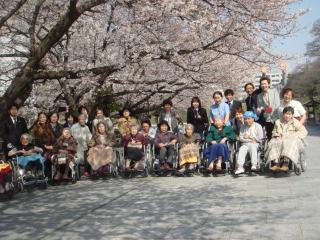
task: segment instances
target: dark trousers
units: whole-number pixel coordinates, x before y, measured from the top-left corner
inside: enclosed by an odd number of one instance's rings
[[[168,163],[172,163],[173,161],[174,154],[175,152],[174,145],[167,145],[169,146],[165,146],[160,149],[159,158],[160,164],[167,162]]]
[[[264,125],[266,132],[267,138],[269,141],[272,137],[272,132],[274,127],[274,123],[270,122],[265,122]]]

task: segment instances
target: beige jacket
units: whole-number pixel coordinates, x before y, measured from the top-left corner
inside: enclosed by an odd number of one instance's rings
[[[297,120],[293,118],[292,120],[287,123],[286,123],[281,119],[276,120],[274,128],[272,133],[272,137],[281,137],[292,136],[292,135],[296,136],[301,139],[305,138],[306,137],[308,133],[305,127]]]

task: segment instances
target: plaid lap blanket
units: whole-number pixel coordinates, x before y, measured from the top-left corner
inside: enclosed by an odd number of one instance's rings
[[[190,144],[184,145],[179,151],[180,163],[180,167],[186,164],[191,164],[196,163],[198,162],[199,154],[199,148],[197,144],[192,143]]]
[[[96,146],[89,149],[88,156],[87,160],[93,170],[97,170],[103,166],[104,166],[111,163],[113,161],[114,157],[113,149],[110,147],[106,147]]]
[[[279,158],[283,156],[288,157],[292,162],[297,163],[299,159],[300,152],[302,151],[304,146],[303,142],[300,138],[296,137],[286,137],[284,138],[272,138],[268,144],[266,151],[267,162],[271,161],[275,161],[279,160]]]

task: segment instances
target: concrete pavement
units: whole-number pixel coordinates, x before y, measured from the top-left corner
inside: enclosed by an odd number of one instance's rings
[[[300,176],[293,174],[289,176],[275,177],[269,174],[262,176],[233,178],[232,176],[208,177],[199,176],[182,178],[174,177],[156,177],[129,179],[113,179],[102,181],[81,181],[74,185],[67,185],[50,187],[46,190],[37,190],[30,193],[26,192],[17,194],[12,201],[0,203],[0,239],[114,239],[213,239],[238,240],[251,239],[316,240],[320,239],[320,165],[319,161],[320,149],[320,128],[311,128],[308,140],[309,144],[307,149],[308,159],[308,171]]]

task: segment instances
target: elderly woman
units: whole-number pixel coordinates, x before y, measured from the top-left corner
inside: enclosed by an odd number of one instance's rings
[[[70,171],[69,165],[70,163],[73,159],[77,151],[77,144],[76,140],[72,137],[71,132],[69,128],[64,128],[62,132],[62,135],[58,138],[54,147],[56,154],[54,158],[53,159],[53,164],[55,164],[56,168],[56,173],[54,177],[54,180],[59,181],[61,178],[61,170],[62,166],[59,165],[64,165],[64,172],[62,178],[62,179],[67,180],[69,179],[69,169]]]
[[[99,122],[97,125],[97,131],[93,136],[89,143],[88,162],[90,164],[93,171],[93,175],[97,175],[100,169],[103,174],[107,174],[109,170],[110,164],[113,164],[114,157],[113,155],[113,151],[112,147],[114,146],[115,142],[114,135],[111,133],[107,132],[105,124],[103,122]]]
[[[244,169],[243,165],[244,165],[247,154],[249,153],[251,161],[251,170],[256,172],[257,168],[257,163],[258,159],[257,159],[259,143],[261,143],[264,137],[263,129],[260,124],[254,121],[258,119],[256,114],[251,111],[246,111],[243,116],[245,124],[241,127],[240,132],[239,138],[241,145],[239,149],[239,153],[237,159],[237,164],[235,174],[239,174],[244,173]]]
[[[306,129],[298,120],[294,118],[294,109],[291,107],[285,107],[283,111],[283,117],[275,122],[275,126],[272,134],[272,138],[268,144],[266,151],[266,156],[267,162],[273,162],[274,164],[271,169],[273,171],[288,171],[288,166],[290,159],[293,163],[297,164],[299,159],[300,153],[304,147],[304,139],[308,133]]]
[[[118,128],[120,133],[123,137],[130,133],[130,126],[133,125],[138,125],[138,123],[137,119],[131,116],[131,113],[129,109],[128,108],[124,108],[122,111],[121,116],[123,116],[118,119]]]
[[[125,149],[126,163],[126,169],[131,170],[138,170],[141,165],[141,161],[143,160],[144,154],[144,146],[148,144],[148,142],[147,138],[145,138],[143,134],[139,133],[139,126],[135,125],[134,125],[130,127],[130,134],[126,135],[123,140],[124,145]]]
[[[223,120],[223,124],[226,125],[230,126],[230,109],[228,104],[222,101],[222,97],[223,97],[222,93],[219,91],[217,91],[213,93],[214,104],[210,107],[210,113],[211,123],[215,123],[215,119],[221,119]]]
[[[170,128],[169,124],[165,121],[163,121],[158,124],[158,132],[155,137],[155,142],[154,144],[157,152],[159,152],[159,156],[160,170],[163,170],[170,169],[172,165],[175,152],[175,145],[177,141],[177,139],[174,133],[170,132]]]
[[[178,126],[181,120],[180,116],[179,116],[173,108],[173,104],[171,100],[167,99],[168,100],[164,100],[162,104],[163,109],[160,112],[158,120],[158,123],[165,121],[167,122],[170,130],[171,131],[176,134],[177,133],[179,132],[179,126]]]
[[[301,102],[298,101],[293,99],[294,97],[294,93],[293,89],[289,88],[285,88],[282,92],[282,96],[283,100],[282,100],[278,109],[278,117],[281,118],[282,116],[282,112],[284,108],[289,106],[293,108],[294,110],[294,115],[293,117],[297,119],[301,124],[305,124],[307,118],[306,115],[306,111],[301,103]]]
[[[141,125],[142,129],[141,129],[140,133],[143,134],[144,137],[148,139],[149,143],[152,144],[154,143],[154,140],[157,130],[151,126],[151,121],[148,119],[146,119],[142,121]]]
[[[28,134],[22,134],[20,138],[20,144],[17,146],[13,146],[13,148],[9,151],[8,156],[11,157],[16,155],[19,159],[18,161],[20,166],[25,169],[27,173],[32,171],[33,169],[37,170],[35,172],[37,176],[41,176],[43,175],[44,165],[44,160],[42,156],[37,152],[42,152],[42,149],[40,149],[36,147],[32,144],[32,140],[30,135]]]
[[[92,137],[92,135],[90,131],[88,126],[86,124],[86,117],[83,113],[78,116],[78,123],[74,124],[71,129],[72,136],[74,137],[77,143],[77,150],[76,157],[75,159],[78,164],[83,164],[85,165],[85,169],[83,175],[88,178],[91,168],[87,161],[87,158],[88,144]]]
[[[220,118],[215,118],[214,125],[211,126],[208,133],[206,141],[207,141],[208,145],[208,147],[206,151],[208,156],[208,166],[207,170],[210,171],[216,170],[217,171],[221,171],[221,165],[223,161],[227,161],[229,157],[228,152],[227,141],[235,141],[236,139],[236,135],[231,126],[225,126],[224,124],[224,120]]]
[[[112,133],[114,132],[113,125],[113,124],[110,118],[106,117],[105,116],[103,110],[101,108],[97,108],[96,111],[96,116],[94,120],[93,119],[92,128],[92,134],[95,134],[97,130],[97,124],[100,122],[104,122],[105,125],[107,129],[107,131]]]
[[[198,133],[194,133],[194,126],[191,124],[187,124],[185,128],[185,134],[180,134],[179,137],[179,144],[180,142],[179,149],[179,164],[180,168],[179,172],[181,173],[185,172],[186,168],[186,166],[189,170],[194,169],[195,165],[198,161],[199,155],[199,147],[198,143],[200,142],[201,138],[201,137]]]

